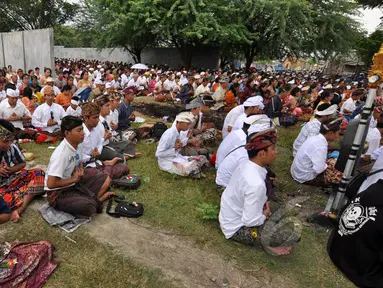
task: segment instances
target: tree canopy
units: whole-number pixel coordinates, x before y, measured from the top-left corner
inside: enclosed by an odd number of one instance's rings
[[[360,42],[366,33],[360,30],[360,24],[354,19],[358,14],[358,5],[355,0],[339,0],[335,1],[321,0],[81,0],[80,5],[68,3],[64,0],[3,0],[0,6],[0,31],[24,30],[54,27],[55,44],[73,47],[123,48],[131,54],[135,62],[141,62],[142,53],[146,47],[176,47],[186,67],[191,67],[195,51],[208,47],[216,47],[220,49],[222,66],[231,62],[235,59],[245,60],[247,69],[255,59],[280,59],[286,56],[308,57],[317,60],[330,60],[342,55],[346,55],[358,47],[360,54],[369,49],[367,43],[363,46]],[[360,0],[359,4],[365,7],[382,7],[382,0]]]
[[[2,0],[0,7],[0,29],[4,32],[15,30],[27,30],[48,28],[63,24],[73,19],[78,9],[78,4],[69,3],[63,0]]]

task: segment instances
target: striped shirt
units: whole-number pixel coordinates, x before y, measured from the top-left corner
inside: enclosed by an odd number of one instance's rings
[[[25,162],[25,160],[24,156],[20,150],[15,144],[11,144],[10,149],[9,149],[6,151],[0,151],[0,160],[2,164],[4,160],[8,166],[11,167],[15,165],[20,164]]]
[[[4,160],[8,167],[11,167],[18,164],[25,163],[25,159],[24,156],[20,150],[15,144],[11,144],[11,147],[6,151],[0,151],[0,165],[3,165]],[[0,185],[5,183],[4,182],[9,178],[9,176],[5,177],[0,176]]]

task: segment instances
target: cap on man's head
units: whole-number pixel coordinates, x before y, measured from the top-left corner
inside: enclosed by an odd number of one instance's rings
[[[10,97],[15,97],[15,98],[19,97],[19,91],[18,89],[14,90],[9,88],[6,90],[6,95]]]
[[[336,104],[332,105],[328,103],[325,103],[318,106],[316,113],[315,111],[315,115],[322,116],[326,116],[333,115],[337,110],[337,106]]]
[[[46,82],[54,82],[54,79],[52,77],[48,77],[46,80]]]
[[[175,120],[178,122],[190,123],[192,122],[194,117],[192,113],[190,112],[183,112],[177,115]]]
[[[243,106],[246,107],[253,107],[257,106],[261,109],[264,109],[263,98],[260,96],[252,96],[254,97],[250,97],[244,102]]]

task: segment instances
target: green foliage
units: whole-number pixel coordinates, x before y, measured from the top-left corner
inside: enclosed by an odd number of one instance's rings
[[[204,203],[199,203],[196,209],[198,217],[204,220],[218,220],[219,211],[219,207],[220,206],[209,203],[203,202]]]
[[[27,30],[47,28],[53,27],[57,25],[61,25],[73,19],[78,9],[78,4],[72,4],[62,0],[2,0],[0,6],[0,26],[2,31],[23,30]]]
[[[85,0],[83,9],[83,16],[77,26],[82,30],[91,29],[97,31],[101,31],[96,43],[99,48],[110,47],[112,48],[121,47],[125,49],[132,55],[135,62],[141,62],[141,53],[147,46],[155,42],[157,34],[157,24],[159,20],[159,16],[156,9],[153,1],[149,0],[112,1],[98,0]]]
[[[371,35],[367,36],[363,36],[358,40],[356,48],[357,53],[360,58],[364,63],[367,67],[368,66],[372,64],[372,58],[374,54],[378,51],[383,42],[383,30],[375,30]]]
[[[334,3],[324,0],[309,0],[313,8],[311,11],[311,19],[312,24],[310,30],[310,36],[304,41],[302,49],[305,55],[313,55],[317,61],[320,60],[328,60],[336,58],[339,55],[346,55],[352,50],[361,34],[360,25],[352,16],[358,16],[357,6],[354,1],[346,0],[339,0],[336,4],[336,9],[334,9]]]
[[[367,8],[371,8],[382,7],[383,5],[383,1],[381,0],[358,0],[359,4]]]

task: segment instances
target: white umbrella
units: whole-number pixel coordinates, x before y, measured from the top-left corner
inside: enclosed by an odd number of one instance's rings
[[[138,63],[134,65],[130,68],[135,69],[140,69],[145,70],[149,69],[148,66],[147,66],[144,64]]]

